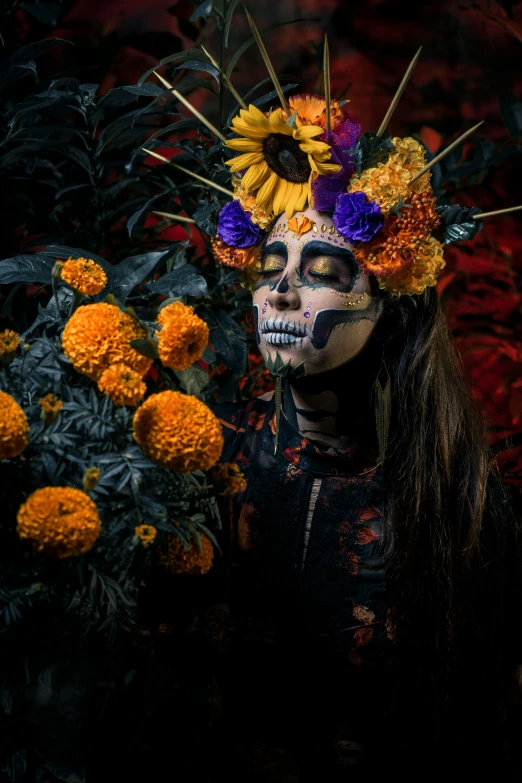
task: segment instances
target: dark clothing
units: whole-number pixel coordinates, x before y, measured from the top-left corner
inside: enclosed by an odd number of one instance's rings
[[[377,452],[357,446],[344,453],[321,449],[303,437],[281,415],[279,445],[276,455],[274,399],[270,394],[242,404],[226,404],[213,408],[223,425],[225,441],[221,462],[236,462],[248,481],[245,492],[222,499],[222,562],[228,575],[227,593],[218,609],[211,607],[207,628],[222,653],[217,684],[223,707],[215,726],[216,781],[225,770],[229,780],[261,781],[372,781],[383,775],[401,775],[402,780],[460,779],[464,775],[474,775],[475,780],[494,778],[515,781],[500,750],[502,739],[500,698],[470,661],[468,680],[459,677],[454,685],[456,708],[449,711],[445,733],[435,736],[437,688],[435,669],[427,690],[417,689],[416,671],[399,687],[392,667],[395,632],[393,612],[386,599],[386,576],[383,565],[383,535],[387,525],[380,502],[384,477]],[[425,655],[420,643],[419,658]]]

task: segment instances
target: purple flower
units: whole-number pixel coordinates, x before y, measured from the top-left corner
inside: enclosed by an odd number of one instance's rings
[[[384,224],[384,216],[378,203],[368,200],[365,193],[361,191],[350,193],[343,193],[337,200],[333,217],[334,224],[338,232],[346,239],[351,242],[367,242],[377,235]]]
[[[331,147],[331,158],[329,162],[340,164],[342,167],[341,171],[331,175],[320,175],[313,180],[312,186],[314,209],[324,212],[333,212],[338,197],[346,191],[349,181],[355,170],[355,157],[348,152],[354,149],[362,127],[350,115],[346,114],[344,119],[336,125],[335,132],[331,132],[325,140]]]
[[[250,213],[244,211],[238,200],[234,200],[224,206],[219,215],[217,230],[220,239],[226,244],[234,247],[243,249],[254,245],[260,240],[261,234],[260,228],[251,221]]]

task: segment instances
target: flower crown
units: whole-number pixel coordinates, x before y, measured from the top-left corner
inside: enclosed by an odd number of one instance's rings
[[[419,58],[420,49],[414,57],[378,130],[361,134],[361,126],[346,110],[347,101],[332,100],[330,94],[328,42],[325,37],[324,58],[325,97],[309,94],[286,97],[268,57],[265,47],[250,14],[246,11],[249,23],[274,85],[280,103],[265,113],[253,104],[247,106],[223,75],[227,85],[242,107],[231,123],[233,138],[226,138],[162,77],[158,77],[221,141],[225,148],[239,153],[225,162],[232,175],[233,192],[175,164],[176,168],[230,195],[233,199],[220,210],[216,235],[210,242],[218,263],[240,270],[244,285],[252,290],[260,269],[260,249],[276,218],[284,212],[287,219],[284,231],[292,230],[299,235],[320,229],[309,218],[298,220],[294,215],[309,208],[331,215],[338,238],[350,243],[355,257],[364,273],[375,275],[380,288],[394,296],[420,294],[428,287],[436,285],[438,274],[444,266],[443,247],[446,243],[474,237],[482,227],[482,218],[489,216],[477,207],[467,208],[438,202],[430,185],[431,168],[479,127],[480,123],[464,133],[437,156],[427,161],[425,148],[415,138],[392,138],[386,127]],[[173,163],[148,149],[155,158]],[[498,214],[520,208],[516,207],[490,213]],[[205,52],[214,67],[220,66]]]

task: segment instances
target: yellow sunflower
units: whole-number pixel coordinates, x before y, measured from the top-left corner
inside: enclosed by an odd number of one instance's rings
[[[302,211],[310,204],[312,176],[320,174],[326,175],[339,171],[340,165],[326,162],[331,158],[330,145],[313,139],[324,132],[321,126],[288,124],[281,108],[274,110],[267,117],[251,103],[248,110],[244,109],[232,120],[232,128],[241,138],[227,140],[226,145],[242,154],[226,162],[232,172],[245,171],[240,184],[249,193],[256,192],[256,204],[268,212],[273,212],[278,215],[285,211],[287,218],[291,218],[295,212]]]

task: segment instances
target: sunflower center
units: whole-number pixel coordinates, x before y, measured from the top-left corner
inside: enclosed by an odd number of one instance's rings
[[[311,173],[311,168],[308,159],[308,155],[302,151],[297,140],[283,134],[270,134],[263,140],[263,154],[266,162],[272,171],[282,178],[293,183],[303,183],[308,181]]]

